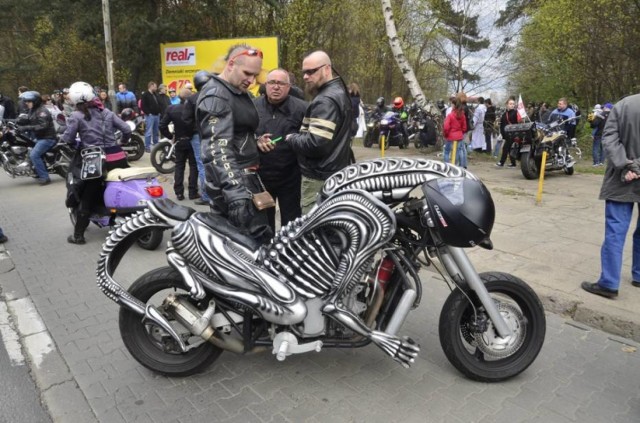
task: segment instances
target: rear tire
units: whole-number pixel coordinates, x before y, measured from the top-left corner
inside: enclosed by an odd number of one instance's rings
[[[156,145],[152,147],[151,152],[150,160],[153,167],[159,172],[163,174],[169,174],[174,172],[175,168],[175,157],[169,157],[169,153],[172,145],[170,141],[159,141]]]
[[[147,368],[155,372],[169,376],[189,376],[200,372],[211,365],[220,355],[223,350],[210,343],[204,343],[183,354],[172,339],[164,330],[148,322],[144,322],[140,315],[122,306],[119,315],[119,329],[124,344],[134,359]],[[161,302],[170,292],[183,291],[178,294],[188,297],[186,285],[177,271],[169,267],[163,267],[151,271],[142,276],[132,284],[128,292],[145,304],[161,291],[171,291],[162,293],[158,301],[151,301],[162,312]],[[192,300],[188,300],[202,311],[206,306],[206,301],[202,305]],[[189,334],[184,330],[176,329],[187,338]],[[165,315],[171,322],[171,316]]]
[[[129,143],[133,148],[135,145],[135,149],[130,150],[126,151],[127,155],[127,161],[136,161],[142,158],[144,154],[145,150],[145,146],[144,139],[137,133],[133,132],[130,139]]]
[[[489,323],[486,331],[479,334],[473,333],[469,326],[474,315],[474,310],[467,295],[471,298],[479,315],[486,315],[482,305],[471,290],[465,289],[464,293],[458,288],[451,293],[444,304],[440,317],[439,326],[440,342],[446,356],[453,365],[468,378],[483,382],[496,382],[511,378],[525,370],[535,359],[543,346],[546,330],[546,320],[543,307],[537,295],[524,281],[512,275],[498,272],[488,272],[480,274],[481,279],[491,296],[498,305],[500,312],[513,334],[506,339],[498,337],[490,320],[486,317]]]
[[[148,233],[141,236],[137,239],[136,243],[142,248],[146,250],[152,251],[158,248],[161,243],[162,243],[163,239],[163,231],[160,229],[154,229]]]
[[[569,175],[569,176],[574,174],[574,167],[572,166],[570,167],[566,167],[563,169],[565,174]]]

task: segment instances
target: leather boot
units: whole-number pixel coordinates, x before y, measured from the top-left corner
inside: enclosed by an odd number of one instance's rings
[[[67,239],[68,243],[80,245],[87,243],[84,237],[84,233],[89,224],[89,214],[77,211],[76,214],[76,222],[74,230],[74,234],[69,236]]]

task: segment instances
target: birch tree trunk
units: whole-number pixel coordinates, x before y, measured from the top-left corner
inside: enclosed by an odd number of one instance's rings
[[[436,109],[431,102],[428,102],[418,82],[412,67],[404,54],[398,37],[391,5],[391,0],[381,0],[385,24],[386,31],[392,53],[400,69],[410,91],[414,99],[422,109],[432,113],[438,113]]]

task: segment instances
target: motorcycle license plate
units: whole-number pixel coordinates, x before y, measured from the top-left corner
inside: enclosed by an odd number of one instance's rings
[[[520,153],[529,152],[531,150],[531,146],[529,145],[522,145],[520,148]]]

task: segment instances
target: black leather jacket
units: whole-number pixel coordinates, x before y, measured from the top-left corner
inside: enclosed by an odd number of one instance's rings
[[[290,94],[282,103],[275,105],[268,102],[266,96],[260,96],[254,101],[260,118],[257,134],[259,136],[269,132],[272,140],[282,136],[282,140],[276,143],[276,147],[273,151],[266,153],[260,153],[260,168],[259,173],[263,180],[278,182],[284,177],[292,177],[297,174],[299,178],[299,167],[296,155],[289,143],[284,142],[284,137],[289,134],[294,134],[298,132],[301,126],[308,103],[295,97]]]
[[[352,157],[350,143],[351,139],[350,130],[352,120],[351,101],[343,86],[342,81],[337,77],[322,86],[316,96],[307,109],[300,132],[289,138],[288,142],[297,154],[302,174],[308,178],[319,180],[325,180],[331,175],[349,165]]]
[[[205,168],[207,192],[214,201],[222,196],[227,205],[236,200],[243,199],[251,199],[252,195],[243,179],[244,169],[257,167],[259,158],[255,134],[259,121],[258,113],[250,96],[242,92],[214,74],[209,81],[203,86],[196,103],[196,120],[199,125],[202,147],[202,160]]]
[[[28,116],[28,121],[18,121],[18,124],[22,130],[29,130],[34,132],[36,139],[45,139],[56,140],[56,133],[51,114],[45,106],[42,103],[38,108],[30,109]]]

